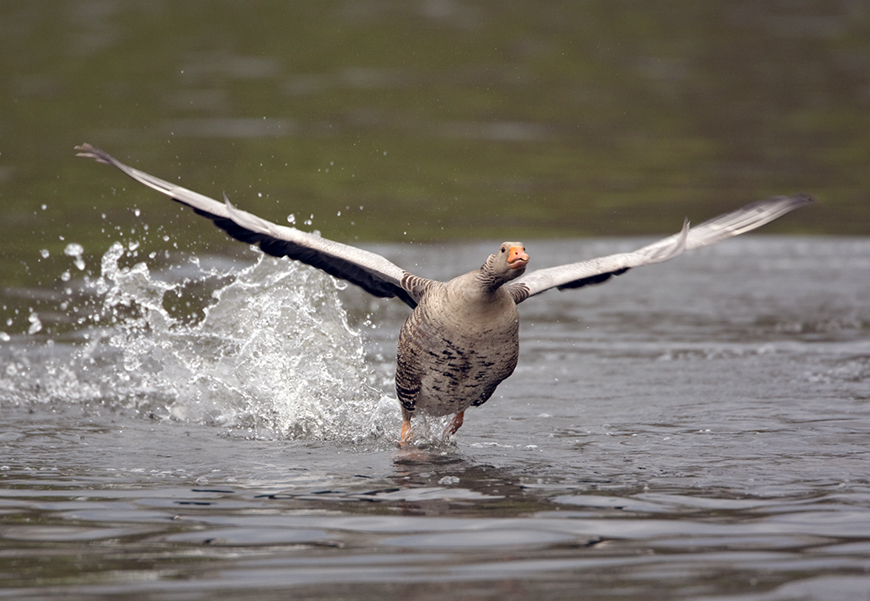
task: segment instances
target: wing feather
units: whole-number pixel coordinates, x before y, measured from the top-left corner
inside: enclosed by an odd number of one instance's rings
[[[508,286],[508,290],[518,303],[552,288],[571,289],[603,282],[632,268],[667,261],[687,250],[703,247],[755,229],[813,201],[812,196],[805,195],[779,196],[749,204],[735,211],[716,217],[690,229],[686,221],[681,232],[634,251],[533,271]]]
[[[286,256],[322,270],[331,275],[348,281],[379,297],[397,297],[413,308],[431,281],[414,276],[380,255],[292,228],[276,224],[234,207],[225,196],[223,203],[145,173],[122,163],[104,151],[88,144],[75,147],[79,156],[90,158],[115,167],[133,179],[193,209],[195,213],[208,218],[234,238],[250,244],[256,244],[267,254],[278,257]]]

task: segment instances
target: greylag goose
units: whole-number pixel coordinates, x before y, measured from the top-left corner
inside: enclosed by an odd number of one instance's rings
[[[461,427],[466,409],[486,403],[501,382],[510,376],[517,365],[519,349],[517,304],[553,288],[565,290],[601,283],[632,268],[667,261],[687,250],[703,247],[752,230],[814,200],[809,195],[779,196],[756,202],[690,228],[686,220],[680,232],[633,251],[527,272],[529,257],[521,242],[504,242],[478,269],[445,282],[415,276],[380,255],[289,227],[275,224],[232,206],[225,194],[223,203],[132,168],[90,144],[77,145],[78,155],[116,167],[133,179],[192,208],[195,213],[208,218],[235,239],[258,246],[267,254],[278,257],[287,256],[350,282],[378,297],[397,297],[413,309],[400,331],[397,355],[396,390],[403,414],[400,442],[405,443],[412,438],[411,419],[418,411],[436,417],[452,415],[443,435],[448,438]]]

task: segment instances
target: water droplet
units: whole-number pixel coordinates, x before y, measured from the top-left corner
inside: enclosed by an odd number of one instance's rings
[[[82,255],[84,251],[83,246],[77,243],[69,243],[64,250],[64,254],[71,257],[78,257]]]
[[[31,324],[28,330],[28,334],[32,335],[38,333],[43,329],[43,325],[38,317],[37,313],[33,312],[28,316],[28,320]]]

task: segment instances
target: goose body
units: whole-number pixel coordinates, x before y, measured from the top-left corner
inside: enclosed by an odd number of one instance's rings
[[[428,289],[418,305],[403,324],[398,341],[396,383],[398,399],[402,405],[405,427],[409,429],[411,415],[419,409],[432,416],[459,415],[449,428],[454,432],[461,424],[462,416],[468,407],[481,405],[487,401],[501,382],[512,374],[517,364],[519,352],[519,315],[515,301],[502,285],[488,290],[483,281],[487,268],[486,264],[480,270],[467,273],[446,283],[434,282]],[[524,252],[518,243],[504,243],[501,247]],[[493,255],[487,263],[495,263],[500,255]]]
[[[88,144],[75,147],[81,156],[114,166],[137,181],[188,206],[240,241],[258,245],[266,254],[293,258],[357,285],[377,297],[397,297],[413,309],[400,331],[397,353],[396,389],[403,415],[402,442],[411,438],[411,418],[419,412],[434,416],[454,415],[444,434],[450,436],[462,425],[465,409],[485,403],[503,380],[512,374],[519,358],[519,324],[518,303],[552,288],[569,289],[601,283],[632,268],[670,260],[686,250],[705,246],[752,230],[814,200],[809,195],[779,196],[753,203],[689,229],[687,221],[680,232],[632,252],[569,263],[525,273],[529,258],[520,242],[504,242],[479,268],[444,283],[417,276],[374,253],[273,223],[236,208],[225,198],[223,203],[129,167],[103,151]]]

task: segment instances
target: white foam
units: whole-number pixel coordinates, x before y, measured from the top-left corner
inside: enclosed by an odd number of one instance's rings
[[[103,255],[100,278],[88,284],[96,296],[82,301],[78,311],[86,342],[39,360],[32,354],[21,370],[31,374],[30,381],[16,381],[17,397],[134,412],[154,417],[221,426],[230,434],[262,438],[298,438],[351,441],[391,439],[398,430],[399,411],[397,402],[376,385],[377,377],[366,362],[362,334],[351,326],[337,294],[339,286],[332,277],[295,262],[262,256],[251,266],[230,271],[203,268],[197,264],[179,281],[153,276],[145,262],[127,266],[135,253],[117,242]],[[191,290],[212,289],[211,297],[193,299],[205,308],[187,312],[170,309],[173,299],[192,294]]]

